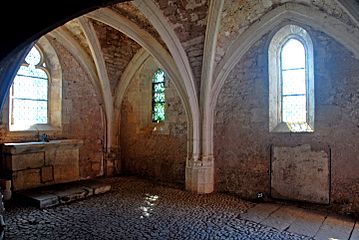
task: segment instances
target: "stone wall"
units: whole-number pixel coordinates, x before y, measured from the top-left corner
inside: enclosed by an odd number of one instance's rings
[[[314,47],[315,95],[315,131],[311,133],[269,133],[268,124],[268,84],[267,49],[270,40],[268,34],[255,44],[245,55],[233,70],[227,79],[221,91],[215,112],[214,136],[216,175],[216,190],[236,193],[242,197],[251,199],[255,198],[257,192],[264,192],[268,197],[270,188],[270,149],[271,145],[288,146],[296,146],[302,144],[308,144],[315,150],[330,148],[331,158],[331,185],[330,202],[333,207],[348,212],[359,212],[359,197],[356,193],[359,188],[358,174],[359,170],[359,133],[358,128],[359,110],[359,60],[352,57],[351,53],[333,39],[322,33],[314,30],[307,26],[305,26],[312,38]]]
[[[121,152],[122,162],[121,167],[124,174],[135,174],[144,177],[166,182],[179,183],[183,184],[185,179],[185,166],[187,150],[187,125],[186,114],[173,83],[170,79],[166,78],[166,121],[159,123],[153,123],[151,118],[152,90],[151,79],[153,74],[159,67],[157,63],[150,57],[142,66],[129,85],[122,104],[121,117]]]
[[[105,136],[105,124],[104,115],[102,109],[103,104],[100,95],[97,93],[88,76],[76,61],[71,54],[58,44],[55,44],[58,53],[63,71],[63,133],[59,137],[83,139],[84,144],[80,149],[80,157],[79,161],[80,169],[80,177],[84,178],[102,175],[102,166]]]
[[[288,2],[296,3],[300,5],[305,5],[334,17],[346,24],[352,28],[356,28],[356,26],[348,15],[338,4],[336,0],[298,0],[294,1],[282,0],[264,0],[260,1],[246,0],[236,1],[238,0],[224,0],[224,4],[222,12],[221,24],[218,37],[216,53],[216,62],[218,63],[222,58],[228,49],[228,48],[238,36],[245,32],[253,23],[260,21],[265,14]]]
[[[67,138],[83,140],[84,144],[80,149],[79,162],[80,174],[80,178],[94,177],[102,174],[103,170],[102,167],[104,143],[104,122],[102,110],[102,102],[100,97],[96,92],[89,78],[79,64],[68,51],[55,41],[51,41],[58,55],[63,72],[62,87],[62,131],[57,131],[45,132],[50,136],[50,140]],[[7,129],[8,103],[6,103],[3,112],[3,121],[0,127],[0,143],[7,142],[37,141],[37,132],[32,132],[10,133]]]
[[[128,19],[142,29],[143,29],[153,37],[166,49],[168,48],[165,44],[157,31],[142,12],[137,8],[133,2],[129,1],[130,2],[125,2],[116,4],[111,6],[109,6],[109,8],[115,11],[120,15],[127,18]]]
[[[94,28],[100,43],[106,65],[111,87],[113,97],[115,95],[115,91],[122,74],[126,68],[128,64],[136,53],[141,47],[137,43],[127,36],[116,30],[111,27],[97,21],[93,21]]]
[[[197,0],[175,1],[155,0],[158,6],[181,42],[186,53],[192,70],[197,90],[197,94],[199,94],[202,67],[204,43],[207,21],[209,2],[208,0]]]

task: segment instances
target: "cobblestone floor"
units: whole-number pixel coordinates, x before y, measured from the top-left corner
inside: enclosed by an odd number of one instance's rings
[[[312,239],[305,236],[293,234],[285,231],[281,231],[241,218],[241,214],[254,205],[234,196],[219,194],[198,195],[173,187],[155,184],[148,181],[130,177],[120,177],[106,180],[112,182],[112,190],[102,195],[93,196],[83,200],[64,205],[42,210],[10,202],[5,205],[6,239],[14,239],[18,240],[27,239],[44,239],[48,240],[61,239],[140,239],[251,239],[257,240],[266,239],[274,240],[279,239]]]

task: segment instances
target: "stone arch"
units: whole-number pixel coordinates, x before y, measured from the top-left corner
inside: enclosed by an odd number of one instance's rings
[[[100,96],[101,96],[101,101],[105,102],[104,101],[103,96],[100,90],[101,88],[100,84],[100,80],[98,78],[95,65],[91,59],[91,58],[78,42],[78,41],[73,38],[69,33],[61,29],[57,29],[59,30],[54,31],[48,34],[52,37],[59,40],[59,43],[63,45],[75,58],[83,68],[86,73],[88,74],[89,78],[95,89],[96,93]]]
[[[46,65],[46,71],[49,75],[48,82],[49,80],[48,89],[48,118],[49,122],[46,124],[37,125],[36,128],[45,131],[49,130],[53,131],[57,131],[61,130],[62,122],[62,68],[57,54],[55,49],[49,40],[45,37],[41,37],[35,44],[31,46],[38,48],[43,60]],[[9,104],[8,104],[3,107],[3,119],[4,123],[9,123],[8,117],[10,113]],[[21,133],[24,135],[31,135],[31,132],[25,131]],[[15,71],[11,81],[13,81],[18,71]],[[13,131],[9,125],[7,130]],[[9,97],[9,93],[7,93],[5,97]],[[24,58],[20,59],[23,63]],[[6,99],[4,103],[7,103]]]
[[[193,91],[183,78],[174,59],[162,45],[147,32],[136,25],[126,18],[121,16],[109,9],[101,9],[86,15],[88,17],[101,22],[127,35],[148,51],[153,56],[154,56],[167,73],[173,80],[180,97],[185,109],[188,120],[188,156],[192,156],[199,149],[197,145],[199,144],[199,133],[198,126],[193,124],[198,123],[198,105],[196,100],[196,96],[191,95]]]
[[[120,132],[121,110],[121,105],[128,86],[129,86],[130,82],[136,73],[139,69],[150,56],[150,55],[146,50],[142,48],[136,53],[121,76],[119,83],[116,88],[115,92],[114,103],[114,113],[112,121],[112,129],[113,129],[111,138],[113,139],[113,144],[117,143]]]
[[[250,26],[244,33],[238,36],[236,40],[232,43],[227,52],[221,61],[217,66],[215,71],[214,80],[210,95],[212,98],[209,107],[208,117],[204,120],[209,121],[208,125],[213,127],[210,128],[212,132],[209,135],[211,139],[211,151],[213,152],[213,130],[214,112],[218,97],[225,81],[231,71],[249,49],[256,42],[273,29],[285,22],[291,22],[300,25],[309,25],[324,32],[338,41],[351,51],[355,57],[359,59],[359,46],[357,42],[359,38],[359,29],[352,29],[348,26],[337,19],[310,7],[294,3],[285,3],[266,14],[258,21]]]
[[[62,68],[57,54],[54,48],[48,39],[42,36],[37,43],[44,53],[45,54],[47,63],[49,66],[51,76],[50,81],[51,81],[50,88],[51,93],[49,96],[49,104],[51,124],[57,128],[61,127],[62,115],[61,111],[62,109]]]
[[[110,148],[112,144],[111,134],[112,128],[111,122],[113,114],[113,98],[111,92],[110,85],[105,63],[104,57],[102,53],[100,44],[92,24],[89,20],[83,17],[78,18],[78,22],[84,33],[90,48],[96,68],[100,87],[104,103],[106,122],[106,148],[109,153]]]

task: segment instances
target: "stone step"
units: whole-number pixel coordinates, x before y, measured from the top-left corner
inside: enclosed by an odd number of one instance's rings
[[[13,196],[16,200],[28,205],[32,205],[41,209],[46,208],[53,207],[61,204],[65,204],[71,202],[89,197],[94,195],[101,194],[105,193],[111,190],[111,185],[95,179],[90,180],[86,180],[74,182],[65,183],[54,185],[38,188],[31,189],[18,191],[14,192]]]

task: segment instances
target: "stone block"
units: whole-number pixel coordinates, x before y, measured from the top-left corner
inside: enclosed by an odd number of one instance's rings
[[[27,191],[21,191],[16,193],[16,197],[18,200],[42,209],[52,207],[60,204],[59,199],[55,194],[44,192],[40,192],[25,190]]]
[[[55,165],[56,161],[56,155],[57,153],[56,149],[48,149],[45,153],[45,159],[44,164],[49,166],[50,165]]]
[[[316,203],[329,204],[329,154],[323,150],[312,150],[310,145],[298,145],[300,146],[286,147],[275,146],[272,150],[271,188],[272,197],[284,199],[306,201]]]
[[[44,183],[50,182],[54,181],[53,166],[45,166],[41,168],[41,182]]]
[[[46,157],[46,162],[48,163],[52,163],[54,167],[54,180],[57,184],[58,183],[69,181],[74,181],[79,179],[79,152],[78,148],[64,148],[66,149],[50,150],[47,156]]]
[[[111,185],[96,185],[94,186],[93,187],[94,193],[95,195],[105,193],[111,190]]]
[[[96,172],[100,172],[101,170],[101,163],[99,162],[92,162],[91,165],[91,170]]]
[[[93,193],[96,195],[97,194],[101,194],[107,192],[111,190],[111,185],[94,180],[87,180],[86,182],[82,182],[81,185],[82,185],[89,188],[93,189]]]
[[[85,198],[93,195],[93,189],[83,186],[74,186],[63,190],[54,192],[54,194],[58,196],[59,200],[60,203],[62,204]]]
[[[12,181],[13,189],[14,191],[24,189],[26,189],[38,186],[41,184],[40,173],[40,169],[26,169],[28,170],[24,170],[13,172],[12,177],[13,183]]]
[[[6,161],[5,166],[5,170],[15,171],[20,170],[31,168],[39,168],[43,166],[44,164],[44,152],[36,152],[34,153],[27,153],[12,155],[6,155],[5,160]]]

